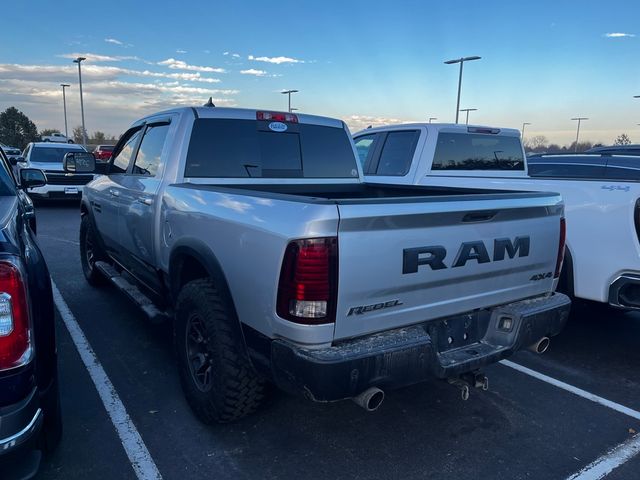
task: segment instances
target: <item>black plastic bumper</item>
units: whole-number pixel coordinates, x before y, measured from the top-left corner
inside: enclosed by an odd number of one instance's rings
[[[373,386],[385,389],[397,388],[433,378],[445,378],[458,376],[496,362],[534,343],[543,337],[550,337],[559,334],[568,319],[571,303],[567,296],[557,293],[550,296],[540,297],[467,314],[383,332],[342,342],[326,348],[306,349],[280,339],[271,341],[271,375],[278,386],[293,393],[301,393],[314,401],[333,401],[352,397]]]

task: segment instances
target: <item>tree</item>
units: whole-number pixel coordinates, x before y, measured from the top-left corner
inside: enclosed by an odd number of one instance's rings
[[[17,148],[24,149],[28,143],[38,140],[38,134],[36,126],[26,115],[14,107],[10,107],[0,114],[0,142]]]
[[[632,143],[630,139],[627,134],[623,133],[617,137],[614,142],[614,145],[628,145]]]
[[[543,135],[538,135],[532,137],[525,142],[525,146],[527,150],[535,152],[543,152],[547,150],[547,145],[548,139]]]
[[[106,134],[105,136],[104,132],[99,131],[95,131],[90,141],[90,143],[95,144],[101,144],[105,143],[106,139]]]
[[[41,137],[50,136],[54,133],[62,133],[57,129],[45,129],[41,131],[40,130],[39,136]]]
[[[73,129],[72,134],[74,142],[79,144],[83,144],[84,143],[83,130],[82,126],[78,126],[74,128]]]

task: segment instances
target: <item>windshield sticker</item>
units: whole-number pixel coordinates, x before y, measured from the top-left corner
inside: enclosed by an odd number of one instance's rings
[[[268,125],[269,129],[275,132],[283,132],[287,130],[287,125],[281,122],[272,122]]]

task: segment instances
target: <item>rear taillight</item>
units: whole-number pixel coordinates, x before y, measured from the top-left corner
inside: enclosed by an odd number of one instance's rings
[[[557,256],[557,260],[554,278],[558,278],[560,275],[564,258],[566,238],[566,223],[564,218],[560,218],[560,234],[558,251]]]
[[[290,242],[286,249],[279,280],[277,302],[277,313],[280,317],[297,323],[308,324],[316,324],[331,323],[335,321],[338,274],[338,246],[336,237],[327,237],[314,239],[303,239]]]
[[[256,111],[256,120],[274,121],[294,123],[298,123],[298,118],[295,114],[289,113],[274,112],[260,111]]]
[[[0,370],[15,368],[28,362],[31,356],[31,339],[26,292],[22,277],[18,268],[10,262],[0,261]]]

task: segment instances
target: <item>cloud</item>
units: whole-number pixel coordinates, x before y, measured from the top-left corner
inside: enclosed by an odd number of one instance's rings
[[[345,119],[345,121],[352,133],[365,129],[369,126],[375,127],[393,124],[406,123],[414,123],[411,121],[403,120],[396,118],[365,115],[351,115]]]
[[[305,61],[288,57],[283,56],[275,57],[268,57],[264,56],[260,57],[256,57],[252,55],[249,55],[248,58],[250,60],[263,62],[275,64],[292,63],[305,63]]]
[[[233,57],[234,58],[240,58],[241,56],[240,54],[236,53],[232,53],[228,51],[226,51],[222,53],[224,54],[222,55],[226,56],[230,56],[229,55]]]
[[[605,37],[610,38],[623,38],[628,37],[626,38],[631,38],[636,36],[635,34],[614,32],[615,33],[608,33],[604,34]]]
[[[203,66],[190,65],[183,61],[171,58],[165,60],[157,63],[160,65],[166,66],[171,69],[185,70],[189,71],[206,72],[224,73],[227,71],[222,68],[218,68]]]
[[[95,65],[88,64],[82,67],[83,79],[87,78],[97,80],[111,80],[121,76],[160,78],[212,84],[220,83],[220,79],[202,76],[199,72],[157,72],[146,70],[127,69],[113,66]],[[73,65],[55,66],[41,65],[0,64],[0,78],[22,78],[26,80],[32,80],[56,82],[65,81],[73,84],[77,79],[77,68]]]
[[[123,45],[123,42],[114,38],[105,38],[104,41],[108,43],[119,45]]]
[[[176,53],[183,54],[189,53],[186,50],[178,49],[177,48]]]
[[[147,63],[149,63],[143,60],[136,56],[114,56],[91,53],[70,53],[66,54],[56,55],[61,58],[65,58],[74,59],[80,57],[85,57],[87,62],[95,63],[112,62],[117,62],[129,60],[141,61]]]
[[[267,72],[263,70],[254,69],[252,68],[253,69],[241,70],[240,72],[241,74],[246,75],[262,76],[266,76]]]

